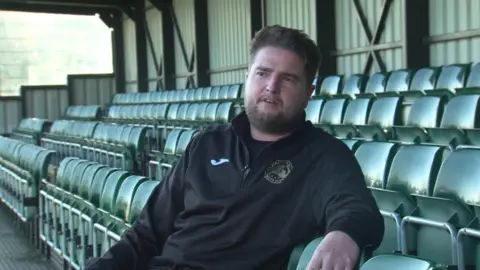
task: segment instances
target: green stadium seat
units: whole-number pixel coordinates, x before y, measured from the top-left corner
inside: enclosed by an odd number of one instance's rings
[[[187,95],[186,100],[187,102],[191,102],[195,101],[195,89],[188,89],[187,91]]]
[[[169,92],[171,92],[171,97],[170,101],[172,102],[176,102],[175,103],[182,101],[180,99],[180,91],[174,90]]]
[[[111,173],[105,182],[102,193],[99,211],[99,215],[95,217],[96,219],[94,222],[94,232],[92,238],[93,247],[97,247],[100,245],[105,252],[105,247],[103,244],[107,238],[107,228],[111,227],[114,223],[111,217],[115,213],[116,209],[116,203],[118,194],[121,187],[127,177],[131,176],[130,172],[124,171],[118,171]],[[97,248],[93,248],[93,256],[96,257],[100,256],[101,251]]]
[[[217,122],[223,124],[229,123],[231,121],[235,114],[234,106],[233,102],[223,102],[218,105],[218,107],[216,113],[214,122]]]
[[[214,86],[210,88],[212,89],[211,90],[209,99],[213,101],[214,99],[215,101],[220,99],[220,91],[221,87],[219,86]]]
[[[197,130],[192,129],[190,130],[186,130],[182,132],[181,133],[178,139],[175,149],[175,154],[178,160],[182,155],[183,155],[187,148],[188,144],[189,144],[191,139],[195,136],[197,132],[200,132]]]
[[[207,108],[207,106],[210,104],[206,102],[203,102],[198,104],[197,113],[195,118],[196,126],[197,127],[203,126],[203,122],[204,124]]]
[[[320,117],[325,101],[324,99],[314,99],[310,100],[305,110],[306,116],[306,120],[311,121],[313,125],[318,125],[320,122]]]
[[[323,79],[320,85],[317,89],[316,94],[318,96],[332,96],[337,94],[341,92],[340,91],[343,79],[343,75],[333,75],[323,78]]]
[[[206,87],[202,89],[202,93],[201,98],[202,101],[207,101],[211,100],[211,97],[212,87]]]
[[[355,156],[362,170],[368,187],[373,188],[378,188],[380,189],[385,188],[387,179],[391,164],[396,152],[398,145],[391,142],[369,141],[370,142],[365,142],[360,145],[355,152]]]
[[[361,74],[353,74],[346,79],[342,88],[341,94],[336,95],[340,97],[351,98],[351,99],[355,98],[355,95],[362,93],[368,80],[368,76]]]
[[[193,127],[195,126],[195,122],[198,109],[200,105],[199,103],[192,103],[188,108],[187,112],[183,126],[186,127]]]
[[[166,138],[165,146],[162,152],[158,152],[156,155],[157,157],[158,167],[157,167],[155,179],[163,179],[163,178],[174,163],[177,159],[176,155],[176,151],[177,145],[182,134],[183,133],[188,131],[184,129],[173,129],[168,135],[167,140]]]
[[[308,265],[317,247],[323,239],[323,237],[317,237],[311,241],[306,245],[299,245],[295,248],[293,250],[291,254],[289,264],[287,270],[304,270]],[[368,247],[360,252],[361,253],[356,264],[354,268],[356,270],[367,260],[371,257]]]
[[[355,153],[358,148],[362,143],[362,141],[361,140],[347,139],[341,139],[341,141],[347,145],[351,151]]]
[[[320,117],[318,126],[328,133],[335,135],[334,128],[333,130],[332,125],[338,125],[342,123],[343,117],[349,100],[344,98],[333,98],[325,101],[323,107]]]
[[[217,111],[219,107],[220,103],[218,102],[212,102],[207,105],[205,115],[204,121],[205,121],[204,125],[209,124],[216,121]]]
[[[364,263],[360,269],[361,270],[400,270],[448,270],[447,266],[435,262],[412,256],[396,254],[382,254],[373,257]]]
[[[228,85],[222,85],[220,86],[216,86],[219,88],[217,98],[217,100],[219,100],[223,101],[228,99],[228,91],[230,86]]]
[[[170,105],[168,109],[166,120],[170,122],[173,122],[177,120],[178,111],[180,107],[180,105],[179,103],[170,104]]]
[[[451,152],[440,168],[433,191],[432,196],[412,194],[415,198],[417,203],[416,211],[402,220],[402,252],[406,255],[410,246],[416,247],[416,255],[420,257],[450,265],[456,265],[458,261],[457,247],[458,243],[456,236],[459,229],[471,226],[476,214],[469,204],[476,204],[479,192],[478,177],[480,173],[480,150],[466,148]],[[466,265],[474,265],[476,250],[474,243],[471,239],[463,239],[463,260]],[[411,224],[415,225],[417,238],[415,243],[409,243],[411,231]]]
[[[154,92],[151,97],[152,100],[150,102],[154,104],[162,103],[165,101],[161,99],[164,97],[164,92],[166,91],[160,91],[158,92]]]
[[[237,99],[239,99],[241,91],[242,91],[242,84],[232,84],[234,85],[230,85],[227,96],[227,99],[237,101]]]
[[[374,96],[378,93],[382,93],[385,92],[385,88],[387,81],[388,77],[386,73],[381,72],[377,72],[373,74],[372,74],[368,80],[366,84],[364,93],[358,94],[357,97],[370,97]]]
[[[167,118],[167,113],[170,109],[170,108],[169,104],[155,104],[153,109],[151,110],[152,114],[152,119],[156,120],[157,121],[161,121]]]
[[[187,102],[187,89],[184,89],[180,90],[176,90],[179,92],[178,95],[178,101],[181,102]]]
[[[402,250],[401,223],[402,218],[413,213],[416,207],[416,203],[412,195],[418,195],[431,196],[437,175],[442,162],[443,149],[437,146],[419,145],[404,145],[399,147],[391,163],[385,188],[372,188],[372,193],[384,217],[385,225],[385,231],[383,241],[375,253],[386,253],[399,252]],[[407,248],[409,252],[414,252],[415,248],[411,245],[417,241],[414,228],[411,229],[408,242],[410,244]]]
[[[197,88],[196,90],[195,88],[194,99],[194,100],[198,102],[198,101],[202,101],[202,96],[203,88]]]
[[[472,62],[470,66],[470,71],[466,81],[465,86],[464,88],[457,88],[456,91],[457,94],[461,94],[465,92],[467,93],[470,92],[478,93],[480,86],[480,62]]]
[[[442,96],[422,96],[413,102],[409,116],[404,126],[397,126],[393,127],[394,139],[400,141],[410,143],[420,143],[430,141],[426,129],[429,128],[435,128],[440,126],[440,121],[442,118],[443,111],[447,101],[446,97]]]
[[[449,100],[448,104],[447,104],[439,127],[435,128],[427,128],[432,143],[443,145],[449,145],[453,148],[459,145],[466,144],[471,144],[480,145],[480,137],[477,130],[479,126],[477,116],[479,108],[478,103],[480,96],[479,94],[473,94],[471,95],[459,95]]]
[[[448,65],[442,67],[437,81],[435,86],[435,90],[428,90],[429,94],[441,95],[445,95],[451,97],[455,95],[457,88],[463,88],[465,84],[467,78],[468,70],[468,66],[466,65],[452,64],[454,65]]]
[[[108,216],[104,216],[103,223],[96,223],[95,226],[104,230],[102,249],[104,251],[108,250],[114,242],[119,241],[120,237],[129,226],[128,222],[131,218],[130,208],[136,192],[139,186],[143,183],[148,181],[149,179],[145,177],[136,175],[130,175],[123,181],[120,187],[117,185],[118,191],[115,202],[115,208],[113,213]],[[99,240],[97,237],[97,241],[94,241],[94,247]]]
[[[340,138],[345,138],[360,137],[359,133],[356,127],[357,126],[365,125],[370,114],[371,108],[373,103],[375,99],[366,97],[367,98],[358,98],[349,102],[349,103],[344,114],[342,124],[338,125],[332,125],[336,136]]]
[[[148,180],[143,182],[139,185],[131,202],[130,209],[127,222],[129,224],[134,224],[134,223],[140,215],[146,203],[150,197],[153,190],[162,182],[160,181],[152,180]]]
[[[384,96],[398,96],[400,92],[408,91],[412,77],[413,73],[413,71],[408,69],[400,69],[402,70],[397,70],[393,71],[389,74],[388,79],[385,86],[385,92],[381,93],[377,93],[377,96],[383,97]]]
[[[440,69],[436,67],[426,67],[420,69],[416,71],[411,81],[409,91],[401,92],[401,96],[408,97],[409,100],[425,95],[425,91],[431,90],[435,89],[436,82],[437,82]]]
[[[366,125],[358,125],[356,126],[359,131],[359,135],[363,138],[367,139],[380,140],[387,140],[392,138],[392,127],[397,126],[403,125],[402,120],[402,113],[401,109],[402,99],[401,97],[380,97],[374,101],[370,111]]]
[[[177,121],[174,123],[179,126],[183,126],[184,122],[185,122],[187,113],[189,108],[191,104],[189,103],[184,103],[180,105],[177,112]]]

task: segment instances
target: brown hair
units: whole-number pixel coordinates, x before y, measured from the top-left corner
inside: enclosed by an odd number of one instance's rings
[[[307,76],[307,82],[313,82],[313,80],[319,67],[321,59],[321,54],[319,49],[313,40],[306,34],[300,30],[285,27],[278,25],[270,25],[272,26],[267,26],[257,32],[251,41],[250,46],[250,55],[252,62],[258,50],[266,46],[272,46],[292,51],[304,59]]]

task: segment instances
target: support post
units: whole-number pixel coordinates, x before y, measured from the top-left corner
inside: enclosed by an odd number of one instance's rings
[[[335,0],[316,0],[317,36],[317,44],[320,49],[322,56],[322,60],[318,72],[318,76],[322,77],[330,75],[333,75],[337,73],[337,61],[336,57],[333,53],[336,49],[336,29],[335,6]]]
[[[111,32],[113,49],[112,48],[113,60],[113,66],[115,79],[116,91],[118,93],[125,93],[126,89],[125,68],[124,41],[123,20],[121,11],[116,11],[110,15],[113,31]]]
[[[430,44],[423,41],[429,36],[429,1],[403,1],[404,7],[404,20],[403,47],[404,67],[415,69],[425,67],[430,65]]]
[[[136,1],[133,9],[135,24],[136,53],[137,59],[137,76],[138,92],[149,92],[148,72],[147,51],[147,44],[145,28],[145,11],[144,13],[145,5],[145,1]]]
[[[194,71],[193,65],[195,64],[196,71],[197,75],[197,87],[203,87],[210,86],[210,75],[207,71],[210,69],[209,54],[208,19],[208,0],[195,0],[194,3],[195,31],[195,54],[192,58],[190,63],[191,67],[191,71]]]

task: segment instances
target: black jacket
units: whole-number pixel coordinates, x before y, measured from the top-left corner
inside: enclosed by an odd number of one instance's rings
[[[154,190],[141,215],[132,228],[125,233],[121,241],[112,247],[103,257],[92,260],[87,270],[129,269],[206,269],[211,270],[284,269],[293,246],[307,242],[317,236],[336,230],[340,230],[350,235],[361,248],[367,245],[379,246],[384,232],[384,221],[366,184],[361,169],[350,149],[339,140],[306,122],[291,135],[267,146],[256,159],[250,160],[248,151],[242,138],[250,130],[247,116],[243,112],[229,124],[209,127],[204,130],[190,142],[188,149],[161,184]]]

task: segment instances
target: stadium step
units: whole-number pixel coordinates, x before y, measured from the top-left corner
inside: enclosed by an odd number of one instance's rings
[[[0,269],[5,270],[27,270],[31,269],[40,270],[47,270],[58,269],[42,255],[40,251],[35,249],[24,234],[22,234],[13,222],[12,215],[7,211],[6,206],[0,203],[0,239],[1,237],[0,246]]]

